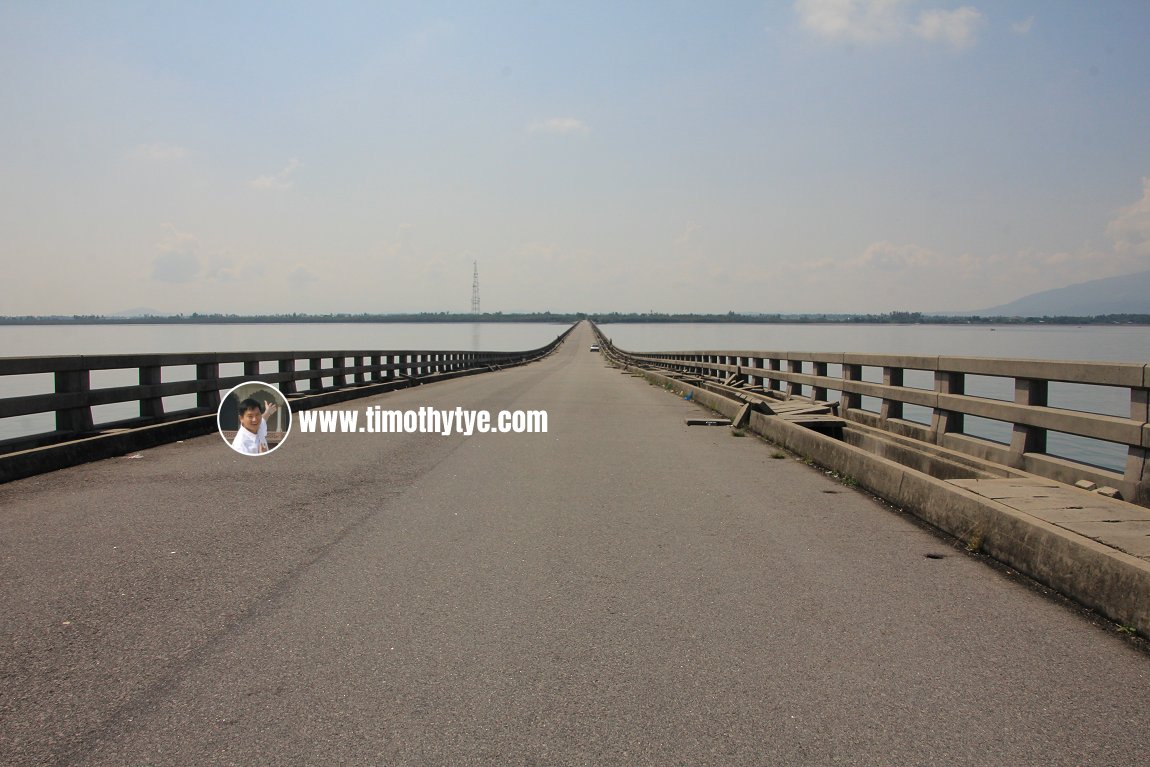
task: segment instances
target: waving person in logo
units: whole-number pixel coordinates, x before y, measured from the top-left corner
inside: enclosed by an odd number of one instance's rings
[[[231,445],[233,449],[241,453],[255,455],[268,452],[267,433],[267,419],[278,410],[278,406],[273,402],[266,402],[262,404],[254,399],[249,398],[241,401],[237,406],[240,426]]]

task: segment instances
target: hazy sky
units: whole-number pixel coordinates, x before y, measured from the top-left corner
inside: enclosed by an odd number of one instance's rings
[[[485,311],[885,312],[978,309],[1086,279],[1150,269],[1150,2],[799,0],[795,2],[155,2],[0,0],[0,314],[110,313],[134,307],[190,313],[469,311],[473,260],[478,260]]]

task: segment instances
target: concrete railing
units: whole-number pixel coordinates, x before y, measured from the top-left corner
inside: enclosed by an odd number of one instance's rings
[[[1150,438],[1149,409],[1150,365],[1137,363],[1112,363],[966,357],[885,355],[874,354],[756,351],[625,352],[599,334],[605,351],[628,363],[721,380],[734,376],[740,383],[779,396],[839,401],[839,414],[849,422],[874,427],[1059,481],[1073,483],[1084,479],[1117,489],[1126,500],[1150,506],[1150,478],[1147,467]],[[1051,385],[1068,384],[1104,387],[1129,401],[1129,416],[1088,412],[1069,406],[1051,407]],[[1055,435],[1068,435],[1109,444],[1125,453],[1124,470],[1115,470],[1048,453],[1048,440]],[[971,434],[966,423],[973,418],[999,422],[1009,435],[1009,443]],[[1004,379],[1013,395],[1012,401],[974,394],[971,380],[983,385],[990,379]],[[916,408],[922,423],[904,416],[909,408]],[[864,410],[864,398],[872,398],[874,406]],[[907,378],[918,378],[919,386],[907,385]]]
[[[232,352],[0,358],[0,376],[53,375],[54,384],[52,392],[0,398],[0,418],[52,413],[55,428],[0,441],[0,481],[214,430],[222,394],[249,379],[275,384],[292,404],[293,411],[399,388],[531,362],[552,352],[570,332],[570,328],[552,342],[537,349],[516,352],[379,350],[375,351]],[[137,416],[101,423],[94,420],[93,407],[134,402]],[[137,384],[92,388],[92,374],[96,371],[119,371],[119,375],[137,380]],[[195,406],[169,410],[164,399],[194,394]],[[102,450],[95,441],[101,437],[113,437]],[[63,452],[52,448],[82,443]],[[49,459],[47,455],[66,453],[65,458]],[[169,374],[186,380],[164,380]],[[186,377],[194,366],[194,378]]]

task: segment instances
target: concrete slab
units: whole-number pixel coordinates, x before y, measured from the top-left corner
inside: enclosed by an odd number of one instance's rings
[[[1150,521],[1131,521],[1113,522],[1087,521],[1067,523],[1060,526],[1137,557],[1150,561]]]
[[[1150,521],[1150,514],[1136,510],[1130,511],[1122,509],[1108,508],[1096,505],[1077,507],[1072,506],[1062,507],[1047,507],[1018,503],[1018,499],[1010,499],[1010,502],[998,501],[1003,504],[1058,525],[1073,522]]]
[[[1014,508],[1025,511],[1037,511],[1067,509],[1108,509],[1113,507],[1106,503],[1100,503],[1095,499],[1089,496],[1084,497],[1080,494],[1064,494],[1057,491],[1043,489],[1041,495],[1030,497],[1021,496],[995,499]]]
[[[1049,497],[1052,492],[1068,487],[1052,480],[1021,478],[1011,478],[1007,479],[963,479],[949,480],[949,483],[991,499]]]
[[[951,480],[950,484],[962,487],[1010,508],[1020,511],[1133,556],[1150,560],[1150,510],[1081,489],[1046,480],[1014,479],[997,479],[993,480]]]

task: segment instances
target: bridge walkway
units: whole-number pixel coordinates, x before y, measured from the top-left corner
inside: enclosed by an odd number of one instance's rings
[[[950,544],[884,505],[753,437],[737,438],[726,428],[686,426],[699,407],[604,365],[585,324],[549,359],[525,367],[344,403],[340,408],[547,410],[547,434],[292,434],[280,450],[261,459],[237,456],[214,435],[0,485],[0,614],[6,639],[0,650],[0,763],[12,765],[792,764],[1134,764],[1143,759],[1150,714],[1150,664],[1142,644]]]

